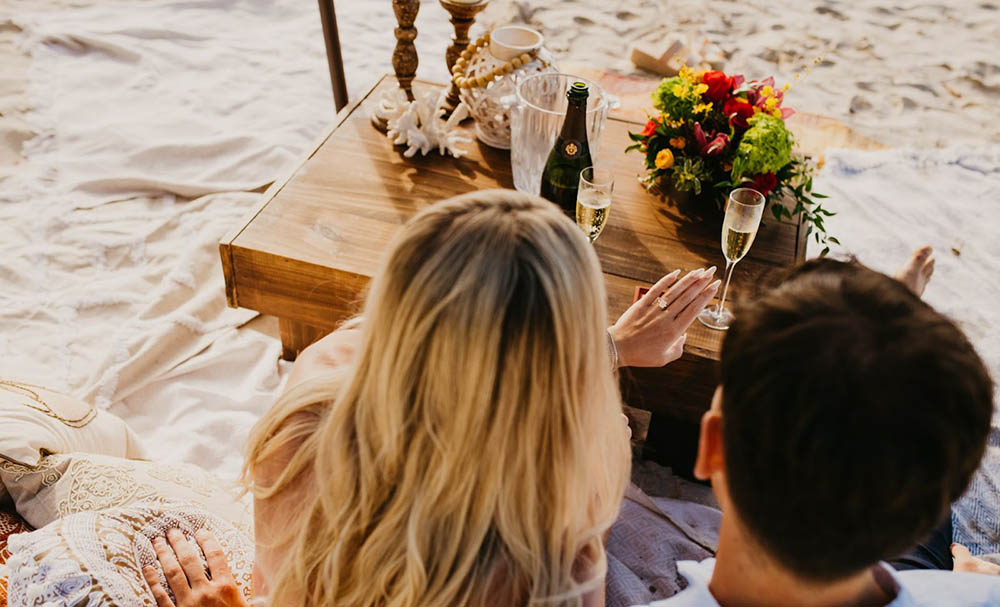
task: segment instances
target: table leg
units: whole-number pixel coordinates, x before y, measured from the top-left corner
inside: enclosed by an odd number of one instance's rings
[[[279,332],[282,345],[282,356],[284,360],[294,361],[298,354],[309,345],[331,332],[329,329],[322,329],[293,320],[279,319]]]
[[[697,453],[700,424],[663,413],[655,413],[652,417],[645,441],[644,457],[670,468],[675,475],[690,480],[694,480],[693,471]]]

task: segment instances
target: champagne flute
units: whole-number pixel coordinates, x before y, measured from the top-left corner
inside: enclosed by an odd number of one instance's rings
[[[576,222],[592,244],[603,231],[608,218],[614,185],[614,176],[611,171],[590,166],[581,171],[579,185],[576,208]]]
[[[756,190],[749,188],[740,188],[731,192],[726,210],[722,231],[721,245],[726,261],[726,276],[721,298],[715,308],[709,307],[702,311],[698,317],[701,323],[708,327],[719,330],[729,329],[734,315],[724,307],[729,285],[735,265],[747,254],[754,240],[760,224],[765,204],[765,197]]]

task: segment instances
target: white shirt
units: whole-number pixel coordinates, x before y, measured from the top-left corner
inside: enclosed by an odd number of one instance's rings
[[[896,597],[885,607],[1000,607],[1000,576],[937,570],[910,570],[898,572],[885,563],[880,563],[898,587]],[[688,587],[673,597],[637,607],[719,607],[719,604],[709,590],[708,586],[714,570],[715,558],[710,558],[700,562],[683,561],[677,562],[678,570],[688,581]]]

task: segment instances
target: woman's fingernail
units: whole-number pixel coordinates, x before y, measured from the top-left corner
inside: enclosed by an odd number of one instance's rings
[[[722,281],[721,280],[717,280],[712,283],[711,282],[710,288],[714,290],[717,290],[721,285]]]
[[[666,275],[669,277],[676,277],[680,274],[681,270],[679,269],[675,269],[675,270]]]
[[[717,269],[717,266],[711,266],[706,272],[706,276],[709,276],[714,275]]]

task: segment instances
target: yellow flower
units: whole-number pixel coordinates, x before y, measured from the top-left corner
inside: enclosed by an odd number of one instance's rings
[[[694,86],[694,91],[698,96],[702,95],[707,92],[709,88],[707,84],[701,83]]]
[[[669,143],[672,147],[680,149],[684,149],[686,145],[686,139],[683,137],[674,137],[669,140]]]
[[[767,97],[771,97],[773,94],[773,88],[770,86],[764,86],[761,90],[761,92],[762,96]]]
[[[655,164],[656,168],[663,170],[671,168],[674,163],[674,155],[670,149],[663,149],[656,155]]]
[[[684,80],[692,84],[697,84],[695,83],[700,82],[701,76],[684,63],[679,71],[678,75]]]
[[[682,98],[686,96],[687,92],[687,87],[681,84],[677,84],[672,88],[672,92],[675,97]]]
[[[780,109],[779,108],[775,108],[771,113],[775,118],[781,119],[782,117],[782,113]]]
[[[700,103],[702,104],[697,104],[693,106],[693,110],[694,114],[703,113],[707,114],[712,108],[712,103]]]
[[[783,87],[784,90],[786,91],[790,89],[791,88],[791,84],[789,83],[785,83]]]
[[[767,110],[774,110],[777,106],[778,100],[774,97],[769,97],[765,102],[765,106]]]

